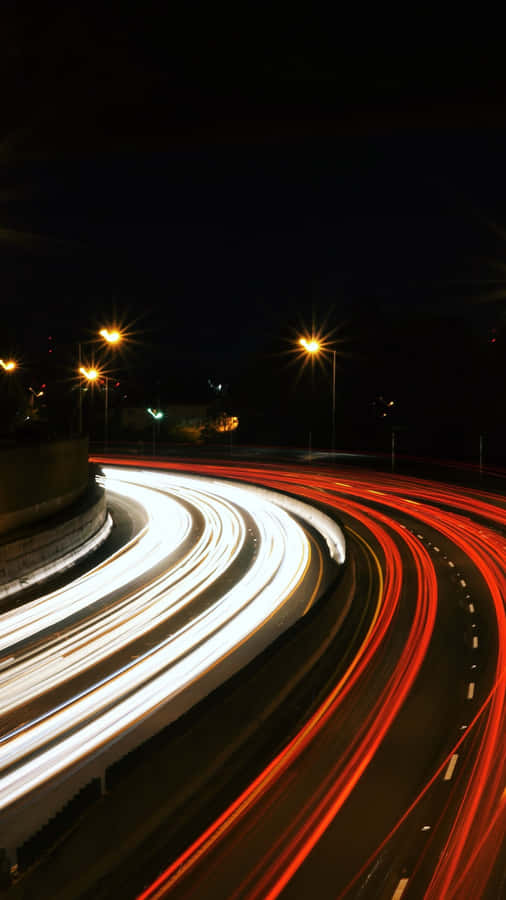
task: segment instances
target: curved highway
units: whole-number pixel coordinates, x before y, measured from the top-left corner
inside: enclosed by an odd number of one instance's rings
[[[331,622],[336,608],[327,606],[317,633],[325,659],[324,674],[297,703],[299,721],[281,719],[287,732],[267,761],[248,762],[248,777],[233,778],[230,756],[214,770],[215,792],[200,779],[180,792],[186,801],[175,816],[162,782],[158,786],[157,815],[137,815],[126,797],[111,798],[110,813],[118,831],[108,843],[102,832],[101,856],[78,873],[61,858],[40,895],[56,898],[89,897],[190,898],[244,900],[317,897],[374,900],[501,898],[505,894],[504,839],[506,828],[506,505],[502,494],[350,468],[308,468],[283,465],[145,462],[165,472],[188,470],[203,478],[241,481],[288,493],[338,515],[347,532],[347,590],[352,601],[336,638]],[[285,663],[286,678],[308,681],[308,658],[314,653],[314,634],[308,628],[292,643],[273,652],[268,678]],[[270,704],[261,671],[249,674],[247,688],[235,687],[239,705],[250,704],[248,748],[257,746],[254,724],[262,705]],[[229,738],[217,704],[208,713]],[[185,746],[191,747],[200,725],[193,723]],[[118,809],[128,810],[126,825],[119,820]],[[252,531],[243,547],[255,544]],[[214,752],[222,754],[217,736]],[[210,732],[207,753],[213,752]]]
[[[105,765],[135,745],[135,731],[154,717],[153,732],[178,716],[242,665],[311,607],[322,587],[326,568],[318,540],[277,502],[274,495],[207,479],[157,472],[105,469],[105,480],[108,491],[145,510],[145,523],[135,536],[111,557],[68,584],[0,615],[0,809],[2,813],[4,846],[14,845],[54,813],[68,782],[71,797],[98,769],[89,770],[90,760]],[[333,553],[342,553],[337,526],[322,517],[320,525]]]
[[[321,471],[262,466],[219,466],[201,465],[198,470],[259,483],[296,494],[312,502],[337,509],[345,523],[351,556],[374,571],[375,593],[367,629],[343,671],[336,662],[336,678],[319,707],[257,777],[141,892],[140,898],[286,898],[322,897],[399,898],[498,898],[504,894],[503,850],[506,819],[506,619],[506,514],[502,495],[389,475],[348,470]]]

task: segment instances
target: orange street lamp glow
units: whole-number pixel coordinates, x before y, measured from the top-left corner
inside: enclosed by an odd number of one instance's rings
[[[115,344],[119,343],[122,337],[121,333],[117,329],[111,330],[106,328],[102,328],[99,333],[109,344]]]
[[[332,353],[332,419],[331,442],[331,453],[335,454],[335,413],[336,405],[335,401],[336,383],[336,358],[337,350],[329,345],[325,338],[322,342],[313,336],[309,339],[301,337],[299,343],[307,353],[314,356],[321,350],[324,356],[328,353]]]
[[[312,353],[317,353],[320,349],[320,342],[314,339],[308,340],[305,338],[300,338],[299,342],[307,352]]]
[[[83,375],[88,381],[96,381],[99,376],[98,370],[94,368],[87,369],[82,366],[79,369],[79,373]]]
[[[12,360],[5,362],[4,360],[0,359],[0,364],[5,371],[13,371],[16,367],[16,362]]]

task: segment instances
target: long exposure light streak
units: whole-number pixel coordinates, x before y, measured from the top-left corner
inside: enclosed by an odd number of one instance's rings
[[[1,616],[3,657],[0,662],[0,714],[7,724],[0,738],[0,807],[6,807],[75,762],[96,751],[208,672],[286,605],[304,578],[310,559],[310,544],[304,530],[288,513],[262,495],[234,485],[164,473],[119,471],[106,469],[107,488],[142,505],[148,512],[148,523],[135,538],[112,558],[68,586]],[[165,634],[133,659],[111,665],[110,673],[73,692],[72,679],[110,657],[121,660],[121,650],[163,625]],[[245,511],[255,530],[255,550],[233,583],[211,592],[245,549],[248,529]],[[37,713],[19,725],[12,721],[16,709],[36,703]],[[58,688],[58,702],[51,704],[52,691]],[[192,611],[182,619],[180,613],[188,607]],[[41,629],[46,640],[38,640]]]
[[[280,791],[281,779],[298,754],[294,747],[307,747],[330,716],[335,715],[346,692],[342,683],[365,684],[370,667],[393,624],[403,570],[395,545],[402,544],[411,557],[417,584],[410,629],[404,646],[380,695],[382,702],[372,707],[352,745],[328,772],[322,773],[321,789],[313,794],[267,853],[253,859],[233,897],[273,899],[285,889],[335,819],[401,709],[410,687],[415,681],[430,644],[437,600],[433,561],[422,543],[404,524],[407,517],[436,532],[467,561],[466,577],[455,575],[461,591],[467,591],[471,580],[481,579],[481,594],[495,620],[497,646],[494,685],[480,709],[481,728],[473,745],[472,771],[459,795],[452,827],[446,835],[425,895],[428,899],[482,897],[504,838],[506,766],[506,749],[503,739],[506,728],[506,634],[505,604],[506,590],[505,541],[501,530],[506,524],[503,496],[475,490],[450,487],[437,483],[374,473],[309,471],[278,466],[205,464],[194,465],[201,473],[257,483],[336,508],[365,526],[382,548],[384,588],[376,620],[336,692],[329,696],[315,716],[215,823],[142,894],[142,898],[166,896],[198,863],[205,864],[207,850],[224,840],[229,830],[239,828],[241,821],[270,788]],[[465,746],[475,730],[470,727],[448,749],[445,766],[458,746]],[[475,631],[470,647],[478,652],[482,645]],[[475,603],[468,602],[470,616],[475,614]],[[427,790],[435,781],[435,775],[427,783]],[[367,645],[374,649],[367,659]],[[411,800],[414,806],[423,792]],[[171,469],[171,462],[159,465]],[[379,635],[375,645],[371,634]]]

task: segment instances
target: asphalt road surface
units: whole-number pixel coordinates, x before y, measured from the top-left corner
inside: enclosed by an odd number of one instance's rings
[[[250,659],[308,610],[322,589],[325,568],[322,550],[306,529],[268,496],[234,485],[168,473],[108,471],[106,485],[135,516],[139,507],[145,510],[145,524],[116,553],[71,582],[1,614],[0,649],[0,798],[5,846],[12,847],[17,836],[37,824],[35,817],[53,813],[54,789],[65,781],[75,793],[85,778],[84,760],[95,759],[155,714],[159,722],[162,708],[166,709],[164,724],[179,715]],[[24,800],[33,808],[25,813]],[[36,791],[37,811],[33,806]]]
[[[252,728],[243,747],[244,770],[226,754],[215,768],[215,792],[201,781],[188,788],[185,805],[171,811],[160,782],[158,805],[165,810],[142,830],[132,809],[131,829],[138,837],[130,844],[118,833],[114,854],[104,846],[103,861],[89,877],[52,878],[50,865],[39,880],[55,897],[236,898],[312,897],[401,898],[500,898],[505,896],[504,839],[506,820],[506,621],[506,514],[502,495],[425,480],[341,467],[314,468],[266,465],[209,463],[187,463],[187,468],[204,475],[260,484],[297,495],[324,509],[333,509],[345,525],[348,544],[347,574],[338,589],[348,602],[322,605],[307,630],[273,652],[261,670],[251,672],[243,684],[234,682],[234,698],[250,703],[243,722],[259,720],[254,694],[270,665],[269,684],[282,692],[274,673],[300,673],[297,713],[282,719],[283,739],[271,723],[271,753]],[[211,699],[201,718],[212,715],[221,729],[224,747],[233,739]],[[198,735],[201,721],[192,721],[178,746]],[[182,460],[158,464],[167,471],[185,468]],[[30,896],[28,880],[15,888],[16,896]],[[331,627],[345,608],[347,615],[334,635]],[[312,654],[320,660],[309,676],[308,659]],[[206,746],[202,759],[217,752],[219,744]],[[79,865],[77,840],[72,856],[74,871]],[[265,718],[259,731],[265,735]]]
[[[502,496],[390,475],[341,470],[306,471],[246,466],[220,467],[221,474],[260,482],[339,509],[354,555],[365,552],[377,574],[375,592],[366,602],[376,608],[370,626],[345,673],[341,673],[321,705],[286,746],[229,807],[146,888],[141,897],[263,898],[286,897],[440,898],[499,897],[504,893],[504,841],[506,808],[505,747],[506,630],[505,615],[506,515]]]

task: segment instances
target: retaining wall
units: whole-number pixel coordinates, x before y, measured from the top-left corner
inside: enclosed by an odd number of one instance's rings
[[[11,447],[0,452],[0,537],[19,527],[42,519],[63,509],[83,493],[88,483],[88,439],[84,437],[31,445]]]
[[[52,524],[53,520],[21,537],[0,544],[0,600],[63,569],[94,549],[96,545],[106,538],[110,529],[107,525],[107,508],[105,492],[91,481],[89,495],[77,503],[78,509],[68,510],[68,516],[62,521]]]

